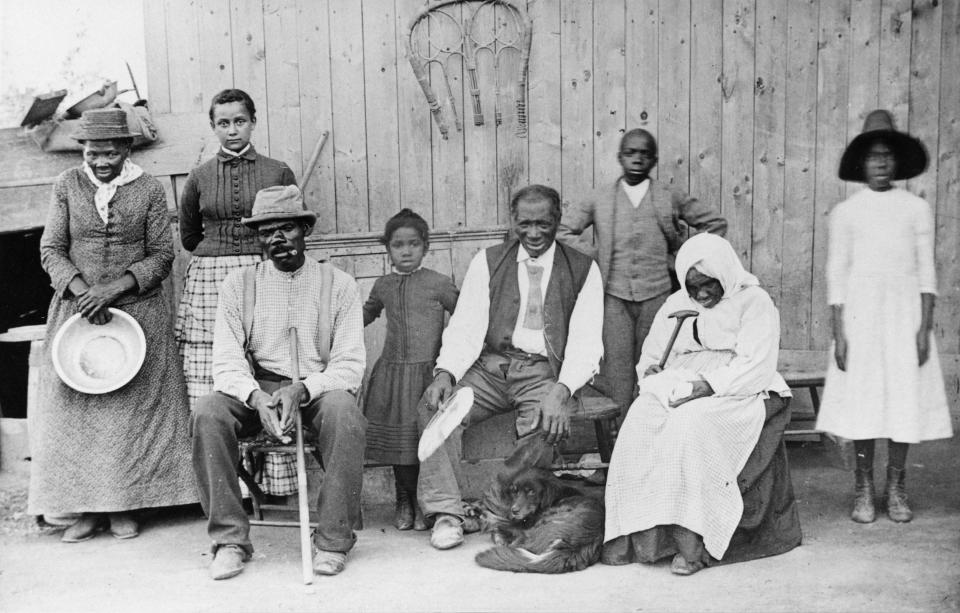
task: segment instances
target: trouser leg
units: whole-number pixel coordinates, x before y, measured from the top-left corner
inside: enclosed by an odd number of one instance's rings
[[[635,373],[635,368],[641,357],[643,344],[652,326],[656,314],[669,296],[669,291],[659,295],[643,301],[628,303],[634,328],[633,359],[631,370]]]
[[[557,380],[548,361],[542,361],[531,363],[512,359],[508,373],[508,397],[517,410],[516,426],[517,438],[514,450],[504,463],[510,468],[529,466],[548,468],[552,464],[556,453],[556,446],[546,443],[546,433],[541,429],[542,417],[542,400]],[[572,412],[572,397],[567,408]]]
[[[634,323],[628,311],[625,301],[609,294],[605,294],[602,334],[604,353],[597,382],[598,389],[618,404],[623,418],[632,401],[636,384],[634,353]]]
[[[512,409],[504,392],[506,385],[506,374],[499,368],[500,360],[484,353],[458,383],[458,387],[470,387],[474,392],[474,405],[461,424],[431,456],[421,461],[417,493],[420,506],[425,516],[429,517],[439,514],[447,514],[463,518],[464,512],[460,486],[460,463],[462,459],[462,437],[466,428],[473,424],[481,422],[495,415]],[[436,407],[427,407],[422,397],[418,409],[418,420],[421,433],[436,412]]]
[[[249,536],[249,519],[242,505],[241,493],[236,470],[239,460],[238,438],[251,436],[262,428],[257,414],[235,399],[221,393],[214,393],[201,397],[191,415],[191,430],[193,451],[192,460],[201,504],[208,517],[208,533],[216,548],[228,544],[238,545],[250,553],[254,551]]]
[[[352,528],[360,516],[360,504],[365,444],[366,419],[362,414],[353,395],[345,391],[338,390],[322,394],[304,409],[304,417],[310,421],[318,435],[318,443],[324,466],[324,479],[317,503],[318,525],[313,537],[314,544],[321,550],[341,552],[349,551],[357,540]]]
[[[664,293],[642,301],[628,301],[608,294],[604,295],[604,315],[603,330],[604,358],[601,365],[600,389],[621,407],[621,418],[625,416],[636,395],[637,378],[636,367],[641,355],[643,343],[649,332],[656,314],[670,294]]]

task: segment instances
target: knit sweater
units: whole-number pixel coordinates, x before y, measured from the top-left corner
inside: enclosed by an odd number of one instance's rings
[[[216,156],[191,171],[184,187],[179,206],[179,227],[182,245],[195,256],[255,255],[261,252],[254,231],[241,223],[241,218],[250,216],[256,193],[263,188],[278,185],[291,185],[296,183],[292,170],[284,163],[258,154],[252,146],[243,154],[235,158],[220,150]]]

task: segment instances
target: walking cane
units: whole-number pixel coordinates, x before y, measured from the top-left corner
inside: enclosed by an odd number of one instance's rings
[[[675,318],[677,321],[674,329],[665,349],[659,364],[660,369],[663,369],[677,337],[684,320],[691,317],[695,317],[699,314],[698,311],[692,310],[681,310],[670,314],[667,318]]]
[[[307,485],[302,417],[300,407],[295,407],[296,451],[296,461],[298,488],[298,501],[302,572],[304,584],[309,585],[313,581],[312,552],[310,533],[309,502],[307,498]],[[296,327],[290,326],[289,334],[291,361],[291,385],[300,381],[299,370],[298,336]]]

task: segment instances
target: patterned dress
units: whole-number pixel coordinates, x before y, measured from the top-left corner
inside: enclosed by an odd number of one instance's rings
[[[417,422],[417,405],[425,389],[433,379],[433,369],[440,346],[445,314],[454,312],[459,291],[448,276],[423,267],[409,274],[391,273],[377,280],[364,306],[364,323],[368,324],[376,319],[385,308],[387,313],[387,329],[383,351],[372,372],[367,389],[364,412],[368,420],[366,460],[372,462],[401,465],[417,464],[417,448],[419,437]]]
[[[161,184],[147,174],[119,187],[109,204],[107,224],[99,217],[94,202],[95,187],[79,167],[63,172],[55,183],[49,216],[41,242],[41,258],[55,291],[48,313],[47,333],[40,370],[40,401],[28,417],[32,460],[28,511],[33,514],[59,514],[83,512],[111,512],[196,502],[198,498],[192,470],[188,423],[189,416],[181,368],[160,283],[169,275],[174,255],[165,195]],[[77,311],[69,283],[78,273],[90,285],[117,279],[129,271],[138,281],[139,293],[124,295],[112,305],[135,317],[145,333],[147,349],[144,365],[129,384],[109,394],[90,395],[75,391],[60,380],[52,366],[51,345],[58,328]]]

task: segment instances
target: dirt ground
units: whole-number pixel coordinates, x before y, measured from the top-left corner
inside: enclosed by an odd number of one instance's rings
[[[123,542],[104,534],[84,544],[63,545],[56,530],[38,527],[24,512],[26,482],[22,475],[0,472],[0,611],[324,611],[960,611],[960,459],[955,440],[925,443],[910,450],[907,486],[916,516],[912,524],[898,525],[883,517],[871,525],[857,525],[848,519],[853,474],[840,468],[832,448],[819,444],[790,445],[792,471],[804,532],[803,546],[781,556],[741,564],[711,568],[688,578],[671,575],[667,564],[612,567],[597,565],[579,573],[556,576],[507,574],[480,568],[472,561],[475,554],[489,545],[485,535],[468,535],[466,545],[444,553],[431,550],[426,533],[398,532],[389,525],[391,509],[383,503],[365,508],[366,524],[341,576],[317,578],[311,587],[301,584],[296,529],[254,527],[255,557],[243,574],[229,581],[212,582],[206,573],[209,557],[204,520],[197,506],[162,510],[145,520],[141,537]]]

